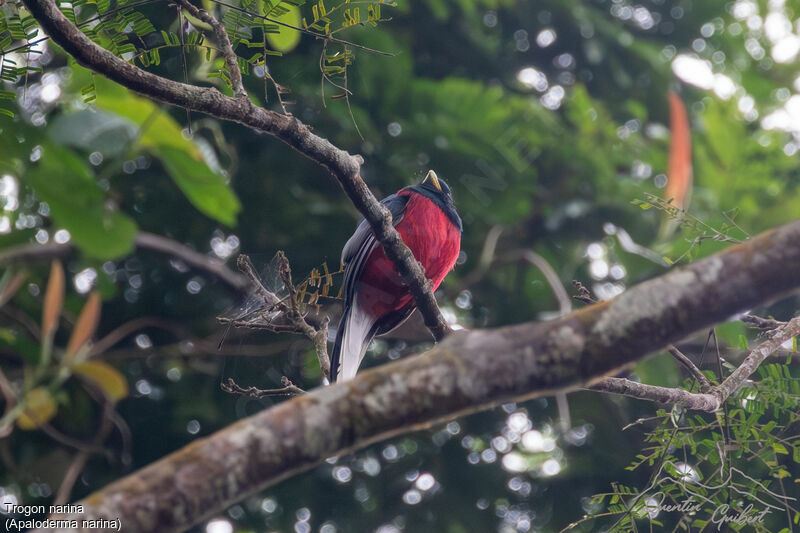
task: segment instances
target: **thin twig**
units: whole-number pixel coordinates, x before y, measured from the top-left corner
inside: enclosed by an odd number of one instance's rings
[[[680,364],[684,366],[694,378],[698,380],[702,391],[706,391],[712,388],[712,385],[709,381],[696,365],[674,345],[668,345],[668,351]]]
[[[5,403],[5,412],[1,418],[4,418],[17,404],[17,399],[12,386],[1,367],[0,370],[0,393],[2,393]],[[9,423],[6,427],[0,426],[0,439],[4,438],[13,433],[14,425]]]
[[[670,403],[689,409],[709,411],[717,411],[724,403],[749,377],[767,357],[780,348],[782,344],[796,336],[800,335],[800,315],[770,334],[770,337],[753,350],[744,360],[720,385],[711,387],[704,393],[692,393],[682,389],[662,387],[643,384],[620,378],[606,378],[593,385],[590,389],[606,392],[610,392],[647,400]]]
[[[394,56],[395,54],[388,52],[375,49],[349,41],[323,34],[316,33],[305,28],[289,24],[283,21],[256,13],[235,5],[219,0],[210,0],[219,5],[224,6],[230,9],[244,13],[252,17],[264,20],[280,26],[322,39],[326,42],[334,42],[352,46],[364,50],[368,52],[386,56]]]
[[[189,329],[179,322],[170,320],[160,317],[140,317],[124,323],[113,330],[92,345],[88,357],[92,357],[105,352],[127,337],[143,329],[150,328],[156,328],[166,330],[172,332],[184,340],[190,340],[193,336]]]
[[[246,279],[230,269],[220,260],[205,254],[199,253],[188,246],[166,237],[146,232],[140,232],[135,238],[134,243],[137,248],[153,251],[181,260],[188,265],[206,272],[214,276],[238,293],[245,293],[249,283]],[[57,258],[66,258],[74,252],[72,244],[60,244],[54,243],[40,244],[24,244],[10,247],[0,252],[0,265],[49,260]]]
[[[304,390],[294,385],[287,377],[283,376],[281,380],[283,387],[275,389],[262,389],[252,386],[244,388],[235,383],[234,379],[230,378],[220,384],[220,389],[227,393],[245,395],[257,398],[261,398],[269,396],[292,396],[304,394]]]
[[[81,473],[84,469],[89,459],[94,452],[91,450],[83,450],[76,453],[60,485],[53,502],[53,505],[63,505],[70,501],[70,497],[73,487]],[[101,425],[91,442],[91,448],[98,448],[105,441],[113,426],[113,421],[114,403],[104,396],[104,394],[95,390],[90,384],[85,384],[87,390],[101,401],[103,408]]]
[[[223,261],[216,258],[196,251],[186,245],[169,238],[148,232],[140,232],[135,239],[134,244],[139,248],[155,251],[181,260],[189,266],[202,270],[216,277],[232,288],[240,292],[244,291],[247,285],[246,281],[239,275],[227,267]]]
[[[254,268],[252,262],[248,256],[244,254],[240,254],[237,259],[237,267],[245,276],[256,290],[258,294],[262,296],[267,304],[271,306],[276,305],[280,300],[274,293],[265,288]]]
[[[548,262],[540,255],[530,250],[523,250],[520,253],[522,259],[535,266],[541,271],[549,285],[555,297],[559,304],[559,315],[562,316],[572,312],[572,306],[566,290],[558,275]]]
[[[746,314],[739,318],[747,327],[756,328],[765,331],[773,330],[777,328],[782,327],[787,323],[770,318],[766,318],[751,314]]]
[[[596,303],[596,300],[592,296],[590,291],[579,281],[573,279],[572,283],[578,294],[573,296],[574,299],[580,302],[590,305]]]
[[[255,271],[249,258],[243,254],[237,259],[237,265],[244,275],[249,279],[257,294],[264,299],[264,305],[243,317],[230,318],[226,317],[218,317],[218,321],[240,328],[263,329],[279,333],[286,332],[304,335],[314,343],[321,370],[324,377],[330,381],[330,362],[327,350],[327,344],[329,317],[324,316],[318,328],[308,322],[300,309],[297,290],[292,280],[290,263],[284,252],[278,251],[276,255],[278,263],[278,272],[288,296],[281,298],[264,286]]]
[[[289,299],[290,307],[287,316],[297,328],[311,340],[314,342],[321,370],[325,378],[330,381],[330,360],[327,351],[327,342],[329,318],[325,317],[319,329],[313,327],[307,322],[299,310],[297,298],[297,291],[292,282],[291,271],[288,259],[282,251],[278,252],[279,264],[279,272],[283,282],[289,293]]]

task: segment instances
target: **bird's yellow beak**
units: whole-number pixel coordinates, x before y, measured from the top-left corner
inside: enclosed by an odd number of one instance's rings
[[[439,191],[442,191],[442,189],[437,176],[433,170],[429,170],[426,176],[422,182],[424,184],[430,180],[435,188]]]

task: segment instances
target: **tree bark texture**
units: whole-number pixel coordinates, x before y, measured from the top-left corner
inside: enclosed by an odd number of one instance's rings
[[[592,305],[550,322],[522,324],[500,328],[457,332],[427,352],[360,373],[353,381],[320,388],[261,412],[194,443],[106,487],[81,502],[85,511],[70,518],[120,518],[125,532],[184,530],[254,493],[315,466],[328,457],[350,452],[387,438],[510,401],[520,401],[591,384],[654,351],[751,308],[770,302],[800,288],[800,220],[770,231],[727,250],[628,289],[613,300]]]

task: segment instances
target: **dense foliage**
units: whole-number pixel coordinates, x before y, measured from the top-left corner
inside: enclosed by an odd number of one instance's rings
[[[599,300],[612,297],[630,285],[800,215],[800,68],[800,7],[789,1],[612,0],[326,2],[203,0],[202,5],[225,21],[254,101],[296,115],[336,145],[365,157],[363,177],[380,198],[434,170],[449,181],[465,224],[462,256],[438,295],[444,312],[466,328],[556,317],[560,305],[541,271],[520,253],[531,249],[550,263],[565,286],[580,279]],[[80,442],[108,434],[71,491],[75,498],[282,398],[248,399],[220,391],[224,378],[269,389],[285,374],[304,389],[319,386],[321,377],[311,345],[305,339],[235,330],[226,334],[215,317],[237,311],[238,296],[212,275],[134,245],[139,231],[157,233],[230,263],[242,251],[264,268],[265,283],[278,287],[270,257],[285,249],[297,277],[324,264],[335,272],[341,248],[359,217],[327,173],[284,145],[239,126],[151,102],[83,68],[46,39],[19,1],[0,6],[0,259],[7,268],[0,293],[0,363],[29,404],[10,435],[0,435],[0,500],[51,502]],[[716,442],[737,442],[735,483],[779,509],[767,515],[764,531],[795,527],[797,504],[775,495],[798,496],[800,448],[795,442],[798,383],[788,362],[763,368],[757,387],[730,400],[725,418],[659,410],[649,403],[585,392],[568,395],[570,421],[551,399],[508,405],[336,459],[246,500],[203,528],[213,533],[236,530],[355,531],[557,531],[588,513],[612,513],[574,526],[579,532],[651,519],[686,529],[693,519],[676,512],[648,515],[636,494],[660,476],[711,478],[719,468]],[[161,0],[80,0],[60,6],[92,39],[127,60],[162,75],[229,91],[227,70],[207,25]],[[670,210],[675,198],[662,198],[668,181],[669,91],[678,92],[690,115],[694,179],[688,215]],[[3,251],[26,242],[72,243],[78,251],[67,259],[63,318],[44,296],[58,281],[47,260],[10,266]],[[683,380],[674,360],[662,353],[638,365],[634,374],[646,383],[677,387]],[[736,360],[755,336],[735,321],[716,330],[724,357]],[[424,349],[426,344],[395,338],[376,342],[366,364],[377,364]],[[97,338],[113,334],[91,366],[82,361],[97,309],[83,300],[93,287],[103,299]],[[113,397],[118,415],[112,428],[103,428],[100,395]],[[697,486],[715,505],[744,495]],[[726,371],[710,348],[704,358],[710,377]],[[784,318],[798,306],[796,299],[763,312]],[[680,502],[686,485],[675,482],[663,489]],[[684,352],[700,354],[706,338],[687,341]]]

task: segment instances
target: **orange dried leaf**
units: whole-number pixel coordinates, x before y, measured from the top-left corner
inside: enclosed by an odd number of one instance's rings
[[[44,300],[43,316],[42,321],[42,334],[44,338],[52,337],[58,327],[58,321],[60,316],[64,298],[65,284],[65,277],[63,268],[60,261],[54,261],[52,264]]]
[[[94,333],[99,322],[101,307],[101,299],[98,292],[93,291],[90,295],[79,316],[75,328],[67,346],[66,355],[67,359],[72,357],[90,340]]]
[[[686,108],[678,95],[671,91],[668,95],[670,111],[670,144],[667,175],[668,179],[664,192],[664,200],[669,201],[676,207],[684,210],[688,207],[691,194],[692,184],[691,136]]]
[[[17,293],[27,277],[27,273],[23,271],[16,274],[4,285],[0,291],[0,306],[2,306],[13,298]]]

